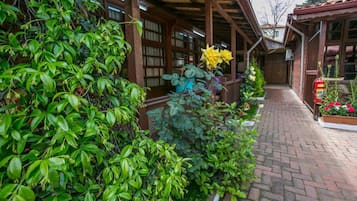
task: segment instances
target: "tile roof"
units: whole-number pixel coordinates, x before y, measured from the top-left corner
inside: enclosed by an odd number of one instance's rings
[[[326,2],[308,5],[304,5],[300,7],[295,8],[293,12],[294,15],[298,15],[311,14],[316,13],[333,11],[345,9],[356,8],[357,6],[357,0],[327,0]]]

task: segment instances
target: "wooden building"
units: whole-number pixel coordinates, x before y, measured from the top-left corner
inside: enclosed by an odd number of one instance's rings
[[[103,0],[106,18],[118,21],[130,20],[130,16],[139,19],[143,22],[143,34],[141,38],[134,26],[129,24],[124,27],[128,41],[132,46],[132,52],[129,56],[126,67],[123,72],[123,76],[127,76],[132,81],[148,89],[147,94],[146,108],[141,111],[140,122],[143,128],[149,128],[146,111],[162,106],[168,99],[167,95],[172,89],[169,83],[161,79],[162,74],[173,72],[184,63],[198,63],[201,55],[201,48],[205,48],[207,44],[231,50],[234,58],[225,70],[225,75],[223,84],[227,90],[221,92],[222,100],[229,102],[239,101],[239,88],[241,81],[237,76],[237,71],[244,71],[249,56],[258,55],[266,49],[264,43],[257,43],[262,36],[255,14],[249,0]]]
[[[268,84],[287,84],[288,82],[288,66],[286,62],[285,48],[282,42],[273,39],[269,37],[265,37],[265,42],[268,49],[268,50],[265,55],[264,60],[264,66],[263,64],[262,69],[264,72],[264,76],[267,83]]]
[[[286,32],[284,42],[288,48],[293,49],[294,55],[294,60],[292,64],[292,88],[305,103],[312,108],[313,104],[312,84],[315,79],[321,76],[320,70],[320,66],[326,74],[328,64],[331,65],[331,72],[335,72],[336,62],[336,55],[338,55],[339,77],[344,80],[350,80],[355,78],[357,73],[357,0],[328,0],[327,2],[301,7],[295,8],[292,14],[288,16]]]

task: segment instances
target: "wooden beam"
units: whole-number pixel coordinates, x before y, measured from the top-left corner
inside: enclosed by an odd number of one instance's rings
[[[211,1],[214,7],[215,7],[217,12],[229,23],[230,23],[235,30],[249,43],[252,44],[252,42],[243,30],[238,27],[238,26],[228,13],[220,6],[216,0],[210,0],[210,3]],[[208,0],[206,0],[207,3]]]
[[[243,45],[243,51],[244,61],[243,66],[244,72],[246,70],[247,62],[247,53],[248,49],[247,46],[247,42],[248,41],[244,40]]]
[[[167,68],[167,72],[165,73],[171,73],[173,72],[172,59],[172,52],[171,37],[173,30],[173,25],[174,23],[169,22],[166,27],[167,27],[166,31],[165,42],[165,47],[166,51],[165,51],[167,60],[166,58],[167,64],[166,62]]]
[[[205,28],[206,44],[211,45],[213,44],[213,16],[212,1],[210,0],[205,0]]]
[[[144,70],[143,66],[142,47],[142,43],[141,38],[136,28],[135,24],[129,24],[131,23],[125,25],[125,29],[126,39],[129,43],[131,45],[132,49],[127,58],[128,64],[128,74],[129,80],[137,84],[142,87],[144,86]],[[129,0],[131,1],[126,1],[125,8],[126,13],[125,18],[126,22],[131,20],[129,16],[134,17],[132,18],[140,19],[139,0]],[[148,118],[146,114],[146,108],[139,108],[139,123],[142,129],[148,129]]]
[[[326,20],[324,20],[320,22],[320,29],[319,40],[318,55],[317,62],[320,62],[320,65],[317,66],[322,68],[324,65],[324,51],[326,40],[326,36],[327,24]],[[320,76],[320,69],[316,69],[319,71],[318,76]]]
[[[140,36],[136,28],[135,24],[130,23],[125,25],[126,39],[132,47],[132,51],[128,54],[128,68],[129,80],[136,83],[141,86],[144,86],[144,71],[143,67],[142,48],[142,41]],[[125,10],[127,14],[126,16],[125,14],[125,18],[126,22],[131,20],[129,16],[133,18],[140,19],[139,0],[132,0],[130,1],[126,1],[126,6]]]
[[[236,78],[236,31],[232,25],[231,26],[231,51],[233,56],[233,60],[231,62],[231,80],[235,80]]]

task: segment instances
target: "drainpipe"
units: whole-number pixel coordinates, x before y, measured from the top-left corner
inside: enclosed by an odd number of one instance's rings
[[[250,54],[257,45],[262,41],[263,37],[260,37],[258,41],[248,50],[247,55],[247,68],[249,68],[250,62]]]
[[[302,89],[303,91],[303,76],[304,68],[303,70],[304,66],[304,48],[305,34],[300,31],[291,25],[292,24],[287,23],[286,25],[301,36],[301,59],[300,76],[300,94],[303,99]]]

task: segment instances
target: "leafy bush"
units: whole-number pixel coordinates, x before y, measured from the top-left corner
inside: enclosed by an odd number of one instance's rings
[[[249,92],[253,92],[253,96],[259,97],[264,96],[264,86],[266,83],[264,79],[264,76],[262,72],[255,59],[253,59],[251,63],[249,68],[247,68],[244,74],[246,78],[241,86],[241,94],[243,98],[243,93]]]
[[[186,160],[176,154],[173,147],[161,141],[156,142],[146,137],[146,133],[138,129],[136,116],[138,107],[142,106],[145,94],[142,88],[118,76],[130,46],[125,40],[119,24],[115,22],[96,19],[94,13],[101,6],[98,1],[88,0],[52,0],[34,1],[19,1],[17,5],[27,13],[16,20],[21,10],[0,1],[0,64],[0,190],[0,200],[86,200],[169,200],[182,197],[187,183],[185,173]],[[136,24],[140,27],[140,22],[133,20]],[[9,22],[17,22],[10,26]]]
[[[255,130],[245,130],[239,127],[239,121],[233,118],[237,109],[237,103],[229,104],[221,102],[216,102],[212,100],[212,91],[208,89],[212,81],[212,71],[195,70],[200,73],[195,73],[192,77],[200,80],[193,90],[190,90],[185,93],[172,93],[166,107],[149,111],[148,115],[152,118],[158,137],[162,140],[171,144],[175,144],[175,149],[180,156],[191,158],[191,166],[188,170],[188,178],[190,183],[187,194],[182,200],[205,200],[207,196],[213,193],[217,193],[221,196],[228,192],[232,194],[232,201],[238,197],[246,197],[243,192],[246,188],[245,184],[251,181],[254,177],[255,160],[251,151],[256,133]],[[166,79],[173,79],[177,80],[177,77],[172,76],[165,76]]]

